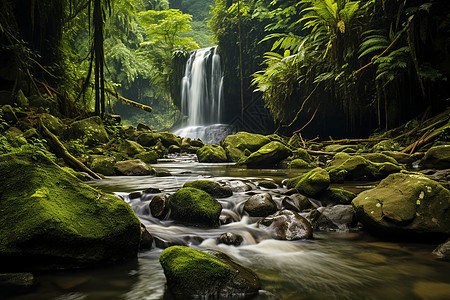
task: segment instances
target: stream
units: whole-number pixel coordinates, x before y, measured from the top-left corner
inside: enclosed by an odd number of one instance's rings
[[[257,218],[251,218],[243,215],[243,202],[249,198],[251,193],[270,192],[279,206],[286,188],[282,184],[283,179],[298,176],[300,171],[284,169],[248,169],[236,167],[232,164],[203,164],[196,162],[196,155],[183,155],[160,160],[153,168],[169,170],[173,176],[167,177],[142,176],[138,177],[123,176],[109,177],[105,180],[87,182],[92,186],[117,195],[129,203],[155,239],[152,249],[140,252],[137,259],[116,265],[89,270],[63,271],[36,275],[39,284],[33,292],[10,298],[16,299],[172,299],[165,294],[165,278],[158,260],[163,247],[176,244],[186,245],[199,249],[214,249],[226,253],[239,263],[254,270],[261,280],[262,289],[256,299],[449,299],[445,298],[430,298],[430,295],[442,295],[442,290],[448,291],[450,282],[450,262],[437,260],[431,253],[437,245],[386,241],[376,238],[361,230],[341,231],[315,231],[312,240],[284,241],[271,239],[268,233],[256,227]],[[179,225],[167,220],[162,221],[151,217],[148,206],[152,195],[141,192],[151,187],[160,189],[164,194],[170,194],[182,187],[184,182],[206,178],[230,186],[233,190],[233,197],[218,199],[223,207],[222,216],[226,216],[233,221],[216,229],[204,229]],[[237,233],[243,236],[243,242],[239,247],[216,243],[217,236],[225,232]],[[351,182],[340,186],[357,193],[372,187],[377,183]],[[256,186],[261,179],[275,182],[280,188],[270,190]]]

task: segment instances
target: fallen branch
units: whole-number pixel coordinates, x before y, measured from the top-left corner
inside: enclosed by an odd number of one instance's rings
[[[434,140],[447,128],[449,128],[449,126],[445,126],[441,128],[432,132],[432,133],[428,135],[429,131],[428,131],[418,140],[401,151],[403,153],[408,153],[408,151],[411,155],[415,150]]]
[[[152,108],[149,106],[142,104],[136,102],[125,98],[119,95],[118,94],[118,93],[109,89],[105,89],[106,92],[118,99],[127,104],[131,106],[148,112],[152,112]]]
[[[327,155],[332,156],[336,155],[336,152],[330,152],[322,151],[310,150],[306,149],[307,152],[312,155]]]
[[[54,134],[49,131],[47,127],[43,123],[41,117],[39,120],[39,127],[41,132],[47,139],[49,145],[58,156],[62,157],[67,164],[73,167],[76,171],[84,172],[88,174],[95,179],[101,179],[101,177],[91,170],[77,159],[69,153],[65,147]]]

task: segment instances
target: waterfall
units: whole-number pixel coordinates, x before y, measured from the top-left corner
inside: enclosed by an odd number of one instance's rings
[[[217,47],[211,47],[192,51],[187,61],[184,74],[181,85],[181,110],[188,118],[184,128],[179,129],[173,133],[181,136],[195,139],[199,138],[208,143],[216,143],[233,132],[227,129],[227,125],[218,125],[222,122],[223,104],[223,73],[221,65],[220,57],[217,51]]]

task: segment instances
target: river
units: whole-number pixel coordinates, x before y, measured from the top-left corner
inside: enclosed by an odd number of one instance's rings
[[[242,215],[243,202],[249,198],[249,193],[270,192],[276,202],[280,202],[285,189],[282,185],[283,179],[297,176],[299,171],[283,169],[245,169],[236,167],[231,164],[199,164],[194,157],[184,155],[161,160],[153,167],[169,170],[173,176],[167,177],[154,177],[150,176],[134,177],[118,176],[87,183],[106,192],[114,193],[129,203],[148,230],[155,238],[157,246],[149,250],[140,252],[137,259],[116,265],[90,270],[63,271],[37,275],[38,285],[34,291],[11,299],[161,299],[171,299],[165,292],[165,278],[158,259],[163,247],[174,244],[183,244],[199,249],[215,249],[230,255],[233,259],[255,271],[261,279],[262,289],[257,299],[450,299],[450,294],[445,294],[450,285],[450,262],[436,259],[431,253],[436,245],[400,242],[384,241],[358,229],[340,232],[332,231],[314,232],[313,240],[283,241],[271,239],[266,232],[256,227],[256,219]],[[168,194],[173,193],[185,183],[199,179],[208,179],[226,184],[234,190],[233,196],[219,200],[224,208],[222,213],[234,221],[215,229],[203,229],[178,225],[170,221],[161,221],[150,216],[148,206],[151,195],[138,193],[148,188],[157,188]],[[223,232],[240,233],[245,240],[239,247],[216,243],[216,238]],[[356,193],[372,187],[375,183],[349,183],[344,187]],[[279,189],[269,190],[256,186],[260,180],[269,180],[278,184]]]

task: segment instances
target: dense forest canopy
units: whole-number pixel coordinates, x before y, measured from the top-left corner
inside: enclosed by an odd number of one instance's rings
[[[449,2],[444,0],[415,1],[393,0],[304,0],[300,1],[264,0],[174,0],[69,0],[63,1],[1,0],[0,5],[1,89],[16,93],[20,90],[29,95],[38,93],[57,100],[60,113],[68,116],[92,110],[98,114],[119,112],[129,124],[145,123],[155,129],[169,129],[183,118],[178,106],[179,86],[187,53],[191,50],[217,43],[225,69],[225,98],[227,102],[227,120],[240,128],[258,131],[268,130],[265,122],[272,118],[280,133],[291,133],[307,124],[310,134],[336,134],[335,129],[351,135],[363,135],[378,130],[390,129],[408,120],[418,117],[420,113],[435,114],[448,106],[449,44]],[[153,107],[153,113],[142,112],[115,99],[116,90],[123,97]],[[259,119],[254,115],[262,113]]]

